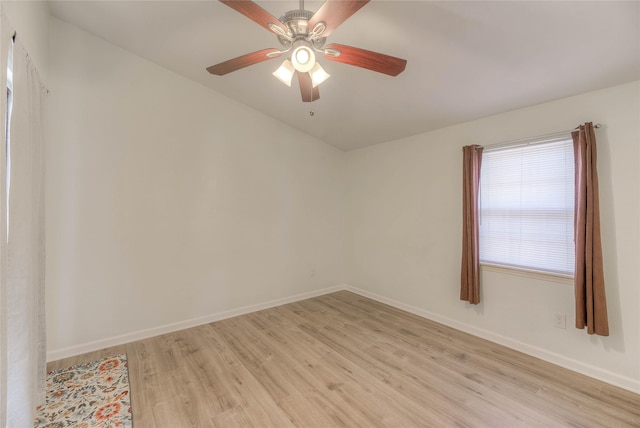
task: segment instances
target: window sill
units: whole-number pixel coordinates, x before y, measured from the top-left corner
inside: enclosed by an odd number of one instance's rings
[[[502,265],[484,263],[480,263],[481,270],[506,274],[547,281],[568,285],[574,285],[574,278],[572,275],[555,273],[539,271],[528,269]]]

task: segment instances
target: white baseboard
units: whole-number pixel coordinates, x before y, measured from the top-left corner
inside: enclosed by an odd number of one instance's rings
[[[410,305],[349,285],[345,285],[344,289],[351,292],[408,312],[413,314],[493,342],[532,356],[570,370],[636,393],[640,393],[640,381],[611,372],[531,345],[464,323]]]
[[[339,285],[310,292],[299,294],[262,303],[247,306],[218,313],[183,321],[129,333],[60,349],[47,351],[47,361],[53,361],[103,349],[109,347],[115,346],[160,335],[190,328],[233,317],[311,298],[345,289],[343,285]]]

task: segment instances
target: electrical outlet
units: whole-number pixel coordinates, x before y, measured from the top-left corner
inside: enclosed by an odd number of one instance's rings
[[[552,314],[552,323],[554,327],[562,329],[566,329],[566,314],[562,313],[557,313],[557,312]]]

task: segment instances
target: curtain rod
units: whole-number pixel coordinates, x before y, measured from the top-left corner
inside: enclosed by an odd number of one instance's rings
[[[578,127],[572,129],[539,136],[535,137],[531,137],[499,143],[484,146],[484,152],[510,147],[533,145],[540,144],[565,137],[570,136],[572,132],[578,129]],[[594,124],[595,129],[601,128],[602,124]]]

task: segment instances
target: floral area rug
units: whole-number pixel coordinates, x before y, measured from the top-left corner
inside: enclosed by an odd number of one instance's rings
[[[127,359],[126,353],[96,361],[50,372],[46,376],[46,400],[44,405],[38,406],[34,428],[64,428],[68,427],[85,428],[128,428],[132,427],[132,417]]]

